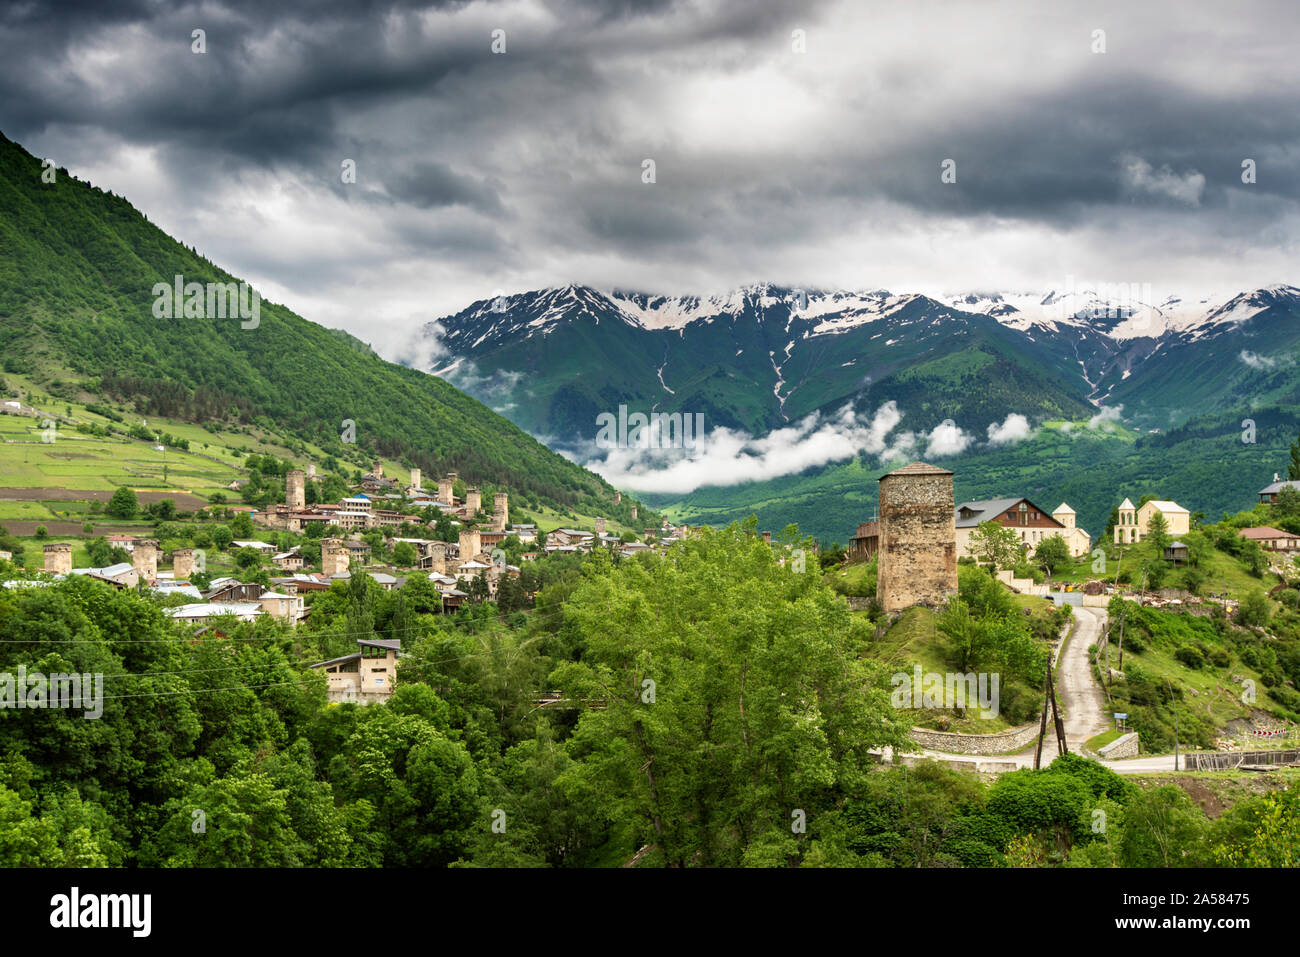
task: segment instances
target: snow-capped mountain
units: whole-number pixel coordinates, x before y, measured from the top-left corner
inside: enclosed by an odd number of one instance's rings
[[[1124,416],[1142,425],[1167,426],[1226,403],[1244,390],[1271,400],[1289,397],[1296,388],[1300,290],[1288,284],[1204,299],[1152,295],[1146,287],[1071,288],[1040,293],[974,293],[941,299],[910,292],[800,289],[760,282],[716,296],[668,296],[574,285],[484,299],[426,326],[426,335],[439,337],[444,354],[432,371],[486,401],[534,433],[578,442],[591,431],[595,415],[624,403],[649,410],[704,412],[712,423],[762,433],[814,411],[894,400],[917,420],[952,418],[979,427],[1013,412],[1039,418],[1091,415],[1098,405],[1124,403]]]

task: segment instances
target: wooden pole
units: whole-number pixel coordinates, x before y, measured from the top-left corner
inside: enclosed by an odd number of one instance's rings
[[[1040,732],[1037,739],[1037,743],[1035,755],[1034,770],[1040,770],[1042,746],[1046,731],[1046,726],[1049,701],[1048,692],[1045,688],[1045,695],[1040,724]],[[1050,688],[1051,677],[1049,664],[1047,671],[1047,675],[1048,687]]]
[[[1049,666],[1048,679],[1048,688],[1052,709],[1055,729],[1058,742],[1058,754],[1065,755],[1068,751],[1064,730],[1063,721],[1060,715],[1054,690],[1054,685]]]

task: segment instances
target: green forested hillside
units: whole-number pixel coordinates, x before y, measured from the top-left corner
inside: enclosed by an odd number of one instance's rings
[[[186,283],[238,281],[204,257],[164,234],[126,201],[58,170],[54,183],[43,183],[41,161],[0,135],[0,351],[6,371],[27,376],[51,394],[68,398],[100,394],[133,401],[138,412],[202,422],[275,424],[338,456],[356,460],[356,449],[421,467],[427,477],[454,469],[471,482],[509,487],[545,503],[611,513],[612,489],[599,478],[555,454],[503,418],[436,377],[381,360],[351,337],[307,322],[284,306],[262,301],[257,328],[242,328],[240,319],[158,319],[152,314],[154,284],[183,276]],[[344,419],[355,423],[355,447],[341,442]]]

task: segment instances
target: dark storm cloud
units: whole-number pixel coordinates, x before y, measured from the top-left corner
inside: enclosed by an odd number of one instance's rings
[[[450,311],[495,289],[584,281],[680,291],[718,291],[739,279],[894,286],[928,279],[986,287],[1117,265],[1200,278],[1209,263],[1235,284],[1300,278],[1265,274],[1294,258],[1300,178],[1300,135],[1294,122],[1300,71],[1287,44],[1293,5],[1260,0],[1218,17],[1183,3],[1069,5],[839,2],[582,0],[454,3],[222,0],[204,3],[23,3],[0,13],[0,131],[130,199],[166,229],[234,269],[254,272],[314,318],[346,320],[376,298],[432,312]],[[1241,183],[1242,159],[1258,162],[1258,183]],[[191,53],[192,29],[206,30],[207,53]],[[940,181],[943,160],[956,161],[957,183]],[[1106,29],[1107,52],[1091,52],[1094,29]],[[506,54],[492,54],[493,30],[505,30]],[[655,161],[655,183],[642,182],[643,160]],[[355,184],[340,177],[344,162],[355,164]]]

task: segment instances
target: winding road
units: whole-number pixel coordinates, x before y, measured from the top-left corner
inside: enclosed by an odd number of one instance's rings
[[[1058,703],[1062,710],[1067,745],[1072,753],[1080,753],[1083,743],[1111,726],[1105,714],[1106,697],[1096,680],[1089,661],[1088,648],[1099,641],[1107,616],[1103,608],[1082,607],[1075,595],[1053,596],[1066,599],[1073,606],[1075,625],[1057,651]],[[997,770],[1006,770],[1012,762],[1018,767],[1033,767],[1036,743],[1015,754],[987,756],[952,753],[923,749],[923,756],[944,760],[998,766]],[[1136,774],[1175,770],[1174,757],[1170,754],[1103,761],[1099,762],[1117,773]],[[1049,763],[1058,756],[1055,731],[1049,715],[1048,730],[1043,742],[1042,762]]]

